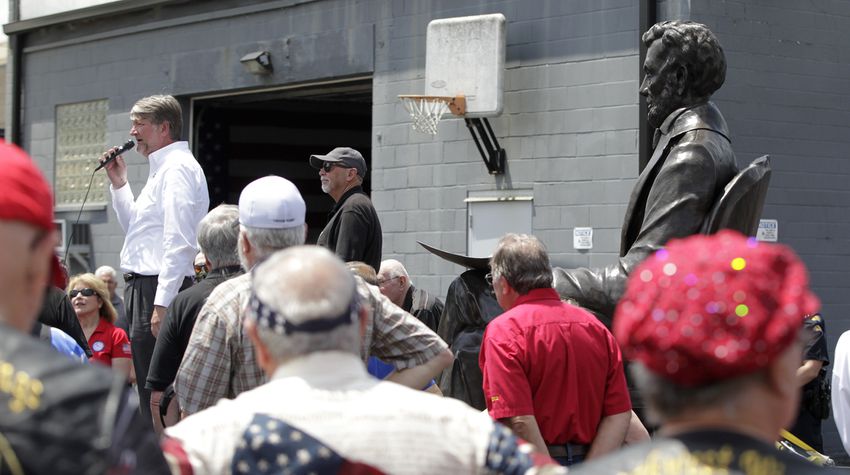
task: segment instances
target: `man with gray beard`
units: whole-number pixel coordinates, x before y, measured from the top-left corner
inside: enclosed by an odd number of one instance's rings
[[[632,192],[621,233],[620,259],[616,264],[601,268],[554,269],[555,286],[562,298],[572,300],[595,313],[610,328],[614,309],[625,288],[626,281],[632,270],[650,254],[664,246],[668,240],[699,233],[706,216],[726,185],[738,171],[725,120],[718,109],[709,99],[725,80],[726,64],[723,49],[714,34],[704,25],[688,21],[664,21],[653,26],[641,37],[648,49],[644,66],[645,77],[639,91],[646,98],[649,124],[656,129],[653,155],[641,173]]]

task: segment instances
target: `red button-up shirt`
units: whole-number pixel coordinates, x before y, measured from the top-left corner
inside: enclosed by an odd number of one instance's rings
[[[533,289],[517,299],[515,306],[489,323],[484,334],[479,359],[483,375],[483,388],[489,414],[495,419],[534,414],[545,443],[552,445],[568,443],[589,445],[594,440],[599,422],[603,417],[631,410],[619,345],[606,327],[587,311],[560,301],[555,289]]]

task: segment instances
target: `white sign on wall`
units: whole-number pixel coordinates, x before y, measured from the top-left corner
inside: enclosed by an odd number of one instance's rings
[[[771,242],[778,242],[778,221],[774,219],[761,219],[758,227],[756,239],[760,241]]]
[[[580,250],[581,249],[593,249],[593,228],[589,227],[576,227],[574,229],[573,236],[574,240],[573,245],[574,249]]]

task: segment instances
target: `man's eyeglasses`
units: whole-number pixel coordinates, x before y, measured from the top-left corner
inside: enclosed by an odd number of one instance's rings
[[[335,167],[348,168],[338,163],[325,161],[324,161],[322,165],[322,169],[327,173],[328,173]]]
[[[491,273],[487,273],[485,276],[485,281],[486,281],[488,285],[492,286],[493,284],[493,274]]]
[[[82,289],[76,289],[69,291],[69,295],[71,298],[75,298],[78,294],[81,294],[86,297],[90,297],[96,294],[96,290],[89,288],[84,288]]]
[[[391,281],[395,279],[397,279],[402,276],[397,276],[389,278],[382,280],[378,280],[378,285],[380,286]]]

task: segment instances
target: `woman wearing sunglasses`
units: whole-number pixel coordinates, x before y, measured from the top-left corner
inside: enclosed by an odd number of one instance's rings
[[[110,301],[106,284],[93,274],[87,273],[72,277],[68,287],[68,294],[93,354],[89,361],[96,361],[111,367],[116,371],[124,374],[131,380],[132,366],[130,343],[125,331],[114,325],[117,314]]]

